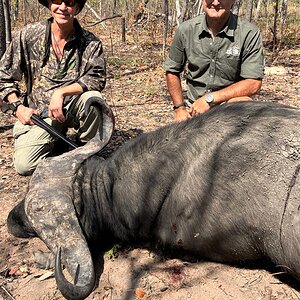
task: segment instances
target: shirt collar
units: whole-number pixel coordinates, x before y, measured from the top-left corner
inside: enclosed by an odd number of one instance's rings
[[[50,17],[50,18],[46,20],[46,27],[44,43],[44,55],[42,61],[42,67],[45,65],[49,57],[50,52],[51,38],[51,24],[53,20],[53,17]],[[76,18],[74,20],[75,36],[67,43],[71,42],[75,42],[78,39],[84,35],[84,33],[83,29]],[[78,44],[80,44],[79,41]]]
[[[205,14],[201,14],[198,18],[197,22],[196,20],[196,25],[198,25],[199,31],[199,37],[206,35],[208,33],[209,33],[207,26],[206,20],[205,18]]]
[[[237,19],[238,17],[232,13],[231,12],[227,23],[225,27],[219,32],[222,33],[223,33],[229,37],[234,37],[234,31],[236,30],[237,26]]]
[[[226,25],[225,26],[219,33],[220,34],[224,34],[229,37],[233,37],[234,36],[234,32],[237,27],[237,19],[238,17],[232,13],[230,13],[230,15]],[[198,17],[200,17],[199,20],[198,19],[196,23],[199,27],[199,37],[206,35],[209,31],[207,25],[205,17],[205,14],[202,15]]]

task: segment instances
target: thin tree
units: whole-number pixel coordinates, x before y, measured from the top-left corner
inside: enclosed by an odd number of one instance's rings
[[[239,12],[240,6],[242,1],[240,0],[236,0],[232,8],[232,12],[237,15],[239,14]]]
[[[19,0],[16,0],[14,5],[13,14],[13,19],[14,21],[18,19],[19,15]]]
[[[281,3],[280,20],[280,37],[278,49],[281,45],[283,41],[285,25],[286,25],[287,12],[288,8],[288,0],[282,0]]]
[[[249,0],[247,5],[246,14],[246,18],[250,23],[252,19],[253,9],[253,0]]]
[[[254,21],[257,21],[259,17],[260,13],[260,11],[262,0],[258,0],[256,9],[255,14]]]
[[[182,3],[182,7],[180,16],[179,23],[182,23],[185,19],[186,21],[186,16],[188,8],[188,0],[184,0]]]
[[[183,19],[181,13],[180,2],[179,0],[175,0],[176,17],[177,26],[178,25],[181,23]]]
[[[27,24],[27,20],[26,9],[26,1],[24,0],[22,1],[23,7],[23,18],[25,19],[23,19],[25,26]]]
[[[4,5],[3,0],[0,0],[0,58],[1,58],[5,51],[6,47],[6,35],[5,24],[4,9]]]
[[[274,14],[273,30],[273,58],[274,56],[276,51],[277,41],[277,26],[278,14],[279,4],[279,0],[273,0]]]
[[[8,45],[11,41],[11,24],[10,11],[9,0],[3,0],[4,19],[5,21],[5,38],[6,44],[8,47]]]
[[[163,57],[165,57],[166,45],[167,38],[169,26],[168,26],[169,8],[169,4],[168,0],[164,0],[163,3],[164,20],[164,24],[163,41]]]

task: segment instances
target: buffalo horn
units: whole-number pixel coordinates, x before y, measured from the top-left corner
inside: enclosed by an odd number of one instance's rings
[[[80,273],[84,273],[80,264],[77,265],[75,278],[74,279],[74,284],[70,283],[65,277],[63,273],[62,267],[61,256],[61,250],[60,246],[56,253],[55,266],[55,276],[58,288],[62,294],[66,299],[77,300],[85,299],[92,291],[94,287],[95,281],[94,270],[92,273],[90,269],[91,276],[88,278],[88,282],[82,282],[82,277],[80,277]]]

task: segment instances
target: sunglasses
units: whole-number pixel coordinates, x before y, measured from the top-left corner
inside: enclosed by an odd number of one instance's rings
[[[64,2],[66,6],[71,7],[73,7],[75,5],[76,1],[74,0],[51,0],[52,4],[59,5],[60,5]]]

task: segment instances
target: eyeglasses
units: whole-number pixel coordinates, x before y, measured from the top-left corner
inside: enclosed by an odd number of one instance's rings
[[[66,6],[71,7],[73,7],[75,5],[76,1],[74,0],[51,0],[52,4],[59,5],[60,5],[64,2]]]

